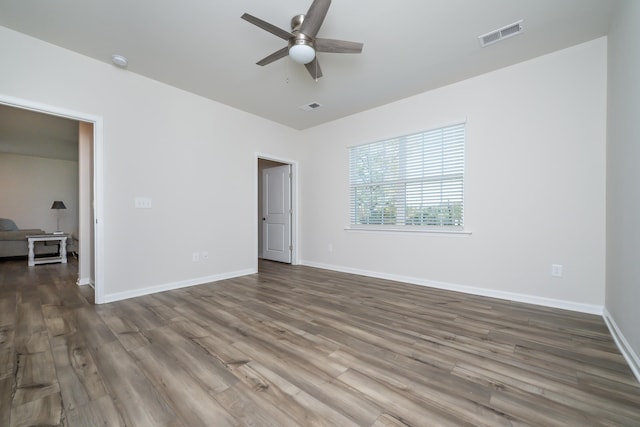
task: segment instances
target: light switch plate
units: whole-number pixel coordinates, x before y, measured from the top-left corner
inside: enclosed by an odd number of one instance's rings
[[[136,197],[134,203],[135,208],[140,209],[151,209],[152,207],[152,199],[149,197]]]

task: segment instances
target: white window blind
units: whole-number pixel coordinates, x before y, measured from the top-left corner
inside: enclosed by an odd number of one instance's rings
[[[350,149],[350,222],[352,226],[365,226],[369,228],[421,228],[462,230],[464,217],[463,198],[465,135],[465,124],[463,123],[409,135],[352,147]]]

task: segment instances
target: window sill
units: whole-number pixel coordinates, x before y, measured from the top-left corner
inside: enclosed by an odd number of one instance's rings
[[[470,236],[473,232],[466,230],[449,230],[427,229],[426,228],[420,229],[387,228],[369,227],[360,227],[346,226],[343,230],[350,232],[361,232],[384,233],[415,234],[437,235],[458,236]]]

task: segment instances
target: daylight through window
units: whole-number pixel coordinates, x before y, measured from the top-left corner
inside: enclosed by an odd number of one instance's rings
[[[367,228],[438,229],[462,230],[464,217],[463,200],[465,133],[465,123],[352,147],[350,149],[350,222],[352,226],[362,226]]]

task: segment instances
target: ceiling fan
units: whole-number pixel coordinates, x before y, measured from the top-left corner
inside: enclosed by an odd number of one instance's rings
[[[241,18],[287,41],[288,45],[260,60],[256,64],[263,66],[271,63],[288,55],[293,61],[304,65],[314,80],[323,76],[316,54],[317,52],[340,53],[362,53],[363,43],[331,39],[315,38],[324,20],[332,0],[314,0],[306,14],[295,15],[291,21],[291,31],[284,30],[249,14],[244,13]]]

